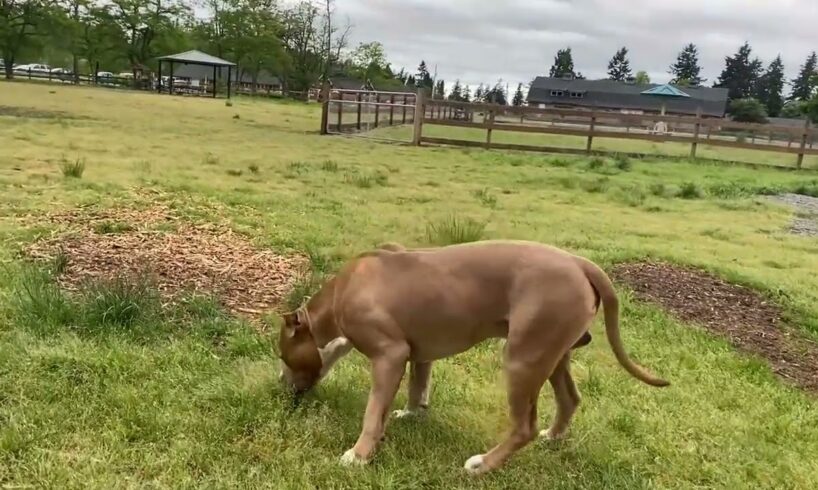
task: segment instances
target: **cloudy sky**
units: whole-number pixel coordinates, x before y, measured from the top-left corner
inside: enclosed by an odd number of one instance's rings
[[[723,66],[725,56],[734,53],[746,39],[765,64],[780,53],[786,65],[788,78],[792,78],[809,53],[818,49],[818,0],[422,0],[336,0],[339,21],[348,16],[354,26],[352,42],[381,41],[394,68],[405,67],[413,72],[423,58],[432,70],[437,64],[438,75],[448,81],[458,78],[469,84],[495,83],[499,77],[513,85],[547,73],[557,49],[569,45],[573,50],[576,69],[590,78],[604,77],[608,61],[619,46],[629,47],[632,69],[647,71],[655,83],[668,81],[667,69],[685,43],[694,42],[699,46],[701,63],[709,83],[717,78]]]

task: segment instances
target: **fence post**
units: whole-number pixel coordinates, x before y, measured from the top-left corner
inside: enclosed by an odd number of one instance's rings
[[[340,134],[342,131],[342,124],[344,100],[344,92],[339,90],[338,94],[339,94],[338,110],[337,125],[337,130]]]
[[[596,116],[592,115],[590,120],[589,129],[589,134],[587,138],[586,154],[590,155],[591,153],[593,141],[593,135],[595,127]]]
[[[486,149],[491,149],[491,143],[492,131],[494,123],[495,117],[495,109],[490,109],[488,115],[486,119],[487,128],[486,143]]]
[[[376,93],[375,107],[374,128],[378,128],[379,124],[379,112],[380,104],[379,106],[380,100],[380,94]]]
[[[389,122],[389,126],[392,126],[394,123],[394,112],[395,96],[393,93],[390,97],[390,103]]]
[[[698,143],[700,131],[702,116],[702,111],[700,107],[697,110],[695,127],[694,128],[693,142],[691,143],[690,158],[695,160],[696,156]]]
[[[359,91],[356,95],[357,109],[357,115],[356,128],[359,132],[361,130],[362,110],[362,95]]]
[[[407,108],[408,100],[408,96],[404,95],[403,99],[402,118],[402,124],[406,124]]]
[[[425,89],[418,89],[415,101],[414,123],[413,140],[413,146],[420,146],[422,138],[422,131],[423,121],[425,117],[426,103],[426,96]]]
[[[801,141],[800,148],[797,159],[797,167],[799,170],[802,168],[806,146],[807,141],[809,132],[810,125],[810,121],[808,118],[805,123]]]
[[[320,134],[324,135],[328,134],[329,115],[330,103],[330,91],[328,83],[324,83],[321,90],[322,111],[321,122]],[[214,79],[214,91],[216,81]]]

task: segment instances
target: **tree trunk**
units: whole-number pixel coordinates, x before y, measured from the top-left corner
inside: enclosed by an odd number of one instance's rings
[[[12,59],[8,57],[4,57],[4,71],[5,77],[7,80],[11,80],[14,78],[13,65],[13,59]]]

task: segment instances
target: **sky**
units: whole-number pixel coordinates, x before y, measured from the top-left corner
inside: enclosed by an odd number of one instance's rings
[[[647,71],[653,82],[669,82],[668,68],[684,45],[692,41],[698,45],[703,73],[708,85],[718,77],[724,65],[724,57],[735,53],[740,45],[749,40],[755,54],[767,64],[778,54],[782,54],[788,79],[794,78],[809,53],[818,49],[818,0],[418,0],[336,0],[337,24],[347,18],[354,24],[350,43],[381,41],[394,68],[415,72],[421,58],[448,83],[458,79],[467,84],[496,83],[499,78],[513,87],[519,82],[527,83],[538,75],[546,75],[559,48],[571,46],[576,68],[588,78],[606,77],[607,63],[619,47],[627,45],[632,69]]]

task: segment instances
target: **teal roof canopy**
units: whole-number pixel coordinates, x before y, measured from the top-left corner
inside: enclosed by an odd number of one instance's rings
[[[669,84],[663,84],[641,92],[642,95],[656,95],[660,96],[681,97],[690,97],[690,95]]]

